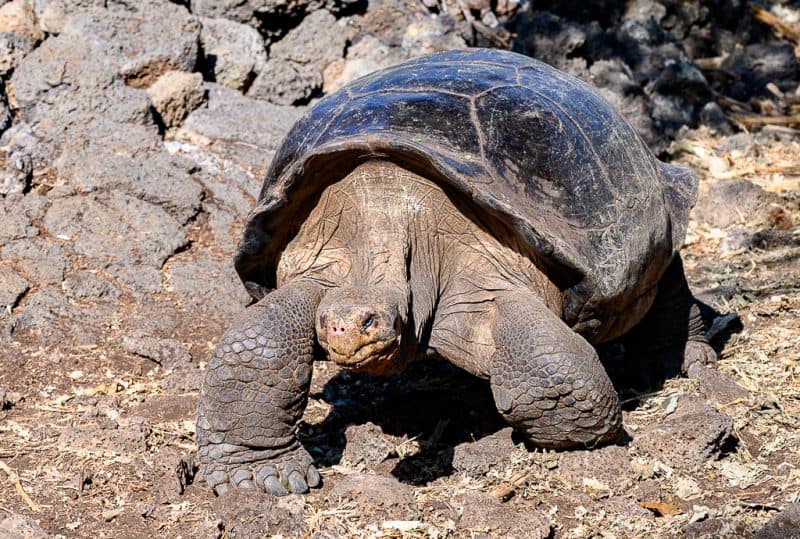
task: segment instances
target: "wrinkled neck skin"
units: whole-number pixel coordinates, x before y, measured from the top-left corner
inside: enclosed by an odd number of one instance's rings
[[[424,203],[433,189],[432,184],[396,166],[380,162],[369,162],[360,166],[343,180],[327,188],[295,237],[285,250],[278,268],[279,284],[298,279],[311,280],[329,288],[317,311],[317,334],[320,344],[333,361],[349,370],[389,376],[403,369],[406,363],[415,357],[423,333],[432,316],[438,283],[439,260],[430,229],[436,213]]]

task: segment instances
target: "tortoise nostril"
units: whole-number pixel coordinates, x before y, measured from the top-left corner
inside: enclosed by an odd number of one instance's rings
[[[361,327],[362,331],[366,332],[371,328],[376,325],[377,319],[374,313],[370,313],[363,317]]]

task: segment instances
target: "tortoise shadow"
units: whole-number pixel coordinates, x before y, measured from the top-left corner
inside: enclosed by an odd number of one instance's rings
[[[404,373],[388,379],[359,374],[340,372],[327,382],[320,396],[333,407],[324,420],[301,431],[299,437],[319,465],[328,467],[340,463],[346,445],[345,430],[350,426],[373,422],[387,435],[414,439],[420,446],[420,451],[415,455],[393,460],[392,476],[405,483],[419,485],[453,473],[453,457],[456,445],[466,442],[472,442],[498,431],[507,426],[496,409],[488,381],[474,376],[444,361],[429,361],[411,365]]]
[[[626,343],[626,336],[596,347],[601,360],[623,404],[623,409],[629,410],[634,409],[642,396],[661,390],[667,380],[681,377],[682,361],[682,351],[686,344],[686,337],[653,358],[641,359],[630,353]],[[724,314],[707,304],[695,298],[696,303],[700,309],[709,342],[716,352],[720,354],[734,334],[743,330],[743,325],[738,315],[734,312]]]

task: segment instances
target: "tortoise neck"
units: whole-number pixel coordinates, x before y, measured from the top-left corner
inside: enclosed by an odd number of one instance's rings
[[[402,318],[407,322],[407,328],[419,336],[428,320],[432,317],[438,284],[438,262],[431,225],[434,217],[427,200],[436,188],[431,182],[392,163],[383,161],[371,161],[358,166],[344,182],[355,207],[360,233],[354,235],[364,244],[354,246],[355,255],[350,280],[354,286],[377,287],[393,294]]]

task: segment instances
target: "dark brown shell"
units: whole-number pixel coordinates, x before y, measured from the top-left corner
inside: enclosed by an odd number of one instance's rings
[[[684,240],[689,211],[696,195],[696,181],[689,171],[660,162],[621,115],[584,82],[526,56],[498,50],[474,49],[429,55],[371,74],[320,100],[291,129],[271,165],[256,207],[251,213],[235,260],[236,269],[255,297],[275,286],[275,271],[279,255],[322,190],[368,158],[388,158],[460,194],[480,212],[490,212],[519,236],[543,269],[566,291],[564,320],[593,341],[597,341],[639,301],[648,301],[658,280]]]

